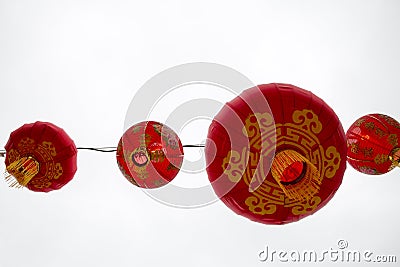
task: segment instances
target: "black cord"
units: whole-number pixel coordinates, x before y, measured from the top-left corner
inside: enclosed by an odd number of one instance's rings
[[[205,147],[205,145],[203,144],[197,144],[193,145],[183,145],[183,147],[195,148],[198,147]]]
[[[86,147],[77,147],[78,150],[89,150],[99,152],[105,152],[107,153],[112,152],[116,152],[118,148],[114,147],[102,147],[98,148]],[[181,147],[194,148],[201,148],[206,146],[203,144],[195,144],[193,145],[184,145]],[[6,151],[4,150],[0,150],[0,157],[5,157]]]
[[[84,147],[79,147],[76,149],[81,150],[89,150],[99,152],[116,152],[117,150],[117,148],[115,147],[102,147],[98,148]],[[201,148],[206,146],[203,144],[196,144],[194,145],[184,145],[181,147],[196,148]],[[0,154],[1,156],[1,152],[0,150]]]
[[[117,151],[116,147],[103,147],[97,148],[81,147],[76,148],[79,150],[88,150],[100,152],[115,152]]]

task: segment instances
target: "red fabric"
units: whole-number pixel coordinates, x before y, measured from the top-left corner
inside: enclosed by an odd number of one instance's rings
[[[247,90],[224,106],[210,125],[205,149],[208,176],[217,195],[225,204],[236,213],[257,222],[268,224],[283,224],[293,222],[312,214],[324,206],[333,196],[341,184],[346,165],[346,139],[341,123],[332,109],[322,100],[310,92],[292,85],[284,84],[266,84]],[[292,200],[286,197],[269,170],[275,153],[285,149],[292,149],[301,154],[317,167],[321,174],[322,183],[319,191],[311,200],[301,202]],[[255,113],[263,114],[258,124],[254,117]],[[273,115],[273,122],[269,121],[269,115]],[[258,184],[262,183],[258,188],[250,187]],[[247,129],[245,125],[252,125]],[[264,148],[259,148],[262,143]],[[266,179],[262,182],[257,180]]]
[[[145,121],[134,125],[128,129],[120,139],[117,150],[117,162],[120,169],[126,179],[135,185],[144,188],[156,188],[164,185],[173,180],[179,171],[183,161],[183,148],[180,140],[174,131],[167,126],[157,122],[151,121]]]
[[[370,114],[360,118],[352,124],[346,134],[347,140],[347,160],[351,166],[362,173],[376,175],[387,173],[391,170],[392,161],[390,161],[388,157],[394,149],[399,147],[400,125],[397,121],[387,115],[379,114]]]
[[[19,158],[27,156],[31,156],[38,161],[40,165],[38,174],[27,184],[27,188],[33,191],[42,192],[47,192],[60,189],[72,179],[77,169],[77,150],[74,143],[64,130],[51,123],[38,121],[34,123],[24,125],[11,133],[9,140],[5,146],[6,152],[6,157],[5,162],[7,166]]]

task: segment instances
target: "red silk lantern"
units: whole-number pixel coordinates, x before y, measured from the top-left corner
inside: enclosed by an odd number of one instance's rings
[[[386,173],[393,169],[394,167],[399,166],[400,156],[400,147],[399,143],[400,133],[400,124],[394,119],[386,115],[380,114],[370,114],[360,118],[352,124],[346,134],[347,142],[347,160],[352,167],[358,171],[366,174],[377,175]]]
[[[310,92],[289,84],[266,84],[246,90],[240,95],[226,104],[216,116],[210,126],[206,146],[207,173],[217,196],[231,209],[236,213],[257,222],[268,224],[283,224],[293,222],[312,214],[321,208],[331,199],[341,183],[346,166],[346,139],[341,123],[332,109],[322,100]],[[254,188],[253,183],[259,183],[258,187]],[[269,102],[269,107],[264,103]]]
[[[126,179],[133,184],[139,187],[146,188],[155,188],[163,186],[173,180],[179,171],[183,161],[183,148],[180,140],[176,133],[167,126],[157,122],[151,121],[145,121],[134,125],[127,130],[120,139],[117,149],[117,162],[120,169]]]
[[[26,124],[11,133],[10,137],[5,147],[6,151],[6,157],[5,161],[8,174],[5,179],[14,187],[26,187],[32,191],[43,192],[47,192],[60,189],[72,179],[77,169],[77,150],[74,143],[64,130],[48,122],[34,122],[36,123]]]

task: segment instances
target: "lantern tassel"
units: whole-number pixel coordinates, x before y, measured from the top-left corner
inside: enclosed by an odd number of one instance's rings
[[[295,151],[293,150],[284,150],[278,153],[277,153],[272,164],[271,173],[278,184],[288,198],[297,200],[299,201],[308,200],[319,192],[321,183],[320,174],[316,167],[307,159]]]
[[[29,156],[27,157],[23,157],[13,162],[7,166],[7,170],[5,174],[5,179],[11,188],[12,187],[19,188],[24,187],[30,182],[32,178],[34,178],[39,171],[39,163],[33,157]]]
[[[400,167],[400,148],[396,148],[391,152],[391,156],[390,154],[389,158],[392,162],[391,168],[389,169],[392,169],[396,167]]]

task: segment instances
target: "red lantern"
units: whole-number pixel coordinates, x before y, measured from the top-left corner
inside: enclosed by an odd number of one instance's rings
[[[26,124],[11,133],[10,137],[5,147],[6,151],[6,157],[5,161],[8,174],[6,178],[10,185],[16,187],[26,187],[32,191],[43,192],[47,192],[60,189],[72,179],[77,169],[77,150],[74,143],[64,130],[48,122],[35,122],[37,123]]]
[[[387,115],[379,114],[370,114],[360,118],[352,124],[346,134],[347,140],[347,160],[351,166],[362,173],[375,175],[387,173],[395,167],[399,166],[400,156],[400,148],[399,144],[400,130],[400,123]]]
[[[207,174],[217,195],[228,207],[238,214],[260,223],[271,224],[283,224],[296,221],[313,213],[320,209],[331,199],[341,183],[346,166],[346,141],[342,125],[333,110],[322,100],[310,92],[289,84],[268,84],[249,89],[225,105],[210,125],[206,147]],[[253,183],[259,183],[259,187],[254,187]]]
[[[155,188],[160,187],[172,181],[179,171],[183,161],[183,148],[180,140],[176,133],[167,126],[157,122],[151,121],[146,121],[134,125],[128,129],[120,139],[117,149],[117,159],[118,165],[125,178],[133,184],[143,188]]]

